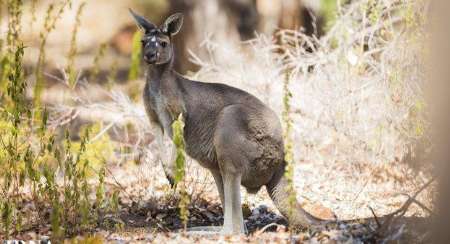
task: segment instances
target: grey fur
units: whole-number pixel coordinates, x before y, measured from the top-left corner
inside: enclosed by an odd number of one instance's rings
[[[255,193],[265,185],[270,195],[282,214],[286,216],[292,225],[306,227],[316,224],[322,221],[307,213],[298,203],[295,209],[290,210],[287,201],[289,197],[284,189],[287,189],[287,182],[284,175],[285,170],[284,151],[281,124],[275,113],[254,96],[242,90],[222,84],[214,83],[204,83],[184,78],[173,70],[173,47],[169,45],[170,50],[163,49],[157,45],[148,45],[144,44],[144,53],[164,52],[172,54],[168,60],[155,60],[148,62],[147,77],[144,93],[145,106],[151,123],[157,126],[168,136],[172,138],[171,124],[182,114],[185,121],[184,137],[186,142],[186,152],[203,166],[211,171],[214,177],[224,209],[224,225],[221,233],[229,234],[245,232],[241,206],[240,185],[244,186],[250,193]],[[164,31],[158,28],[151,34],[147,34],[144,38],[158,37],[159,42],[161,38],[171,41],[172,35],[162,36]],[[164,162],[166,174],[169,180],[173,182],[172,162]],[[179,14],[177,18],[170,17],[162,27],[166,28],[174,19],[180,19]],[[156,55],[161,57],[166,55]]]

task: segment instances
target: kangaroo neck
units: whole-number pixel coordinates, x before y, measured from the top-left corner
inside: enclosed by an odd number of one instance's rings
[[[154,64],[148,66],[147,73],[147,81],[150,88],[153,92],[161,93],[163,89],[176,89],[176,76],[173,70],[173,59],[167,63],[158,65]]]
[[[150,65],[147,72],[147,82],[146,86],[150,96],[155,97],[155,107],[160,109],[158,116],[163,117],[167,120],[163,123],[166,129],[170,131],[170,126],[174,119],[178,118],[179,114],[184,114],[186,111],[185,104],[182,93],[180,89],[178,81],[179,77],[173,70],[173,59],[169,63],[158,65]]]

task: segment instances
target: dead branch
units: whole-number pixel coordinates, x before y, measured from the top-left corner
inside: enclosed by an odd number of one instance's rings
[[[381,226],[381,225],[379,220],[372,207],[368,206],[370,207],[368,207],[372,213],[372,215],[373,215],[379,229]]]
[[[393,212],[384,216],[386,219],[383,223],[381,227],[376,230],[375,233],[376,235],[385,236],[388,230],[392,228],[392,224],[405,215],[412,203],[417,202],[416,198],[419,194],[433,183],[436,179],[436,177],[433,177],[425,184],[411,197],[409,197],[407,201],[400,208]]]
[[[411,201],[420,207],[431,215],[435,216],[435,213],[430,209],[422,203],[416,199],[414,199],[410,196],[407,194],[401,194],[407,197],[409,198],[407,199],[411,199]]]

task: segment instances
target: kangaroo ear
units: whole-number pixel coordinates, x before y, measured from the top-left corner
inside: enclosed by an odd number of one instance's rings
[[[144,18],[144,17],[137,14],[131,9],[129,9],[129,10],[131,14],[134,18],[139,28],[141,29],[146,33],[147,33],[156,28],[156,26]]]
[[[180,30],[183,24],[183,14],[181,13],[176,13],[167,18],[162,27],[162,30],[166,33],[170,35],[176,35]]]

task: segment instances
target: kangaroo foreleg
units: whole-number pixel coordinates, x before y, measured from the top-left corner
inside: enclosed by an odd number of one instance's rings
[[[175,162],[176,152],[176,148],[171,141],[169,147],[165,144],[164,135],[162,128],[159,126],[155,126],[154,131],[156,139],[158,146],[159,154],[159,158],[163,168],[165,174],[167,179],[172,187],[174,187],[175,183],[175,177],[176,167]]]
[[[221,174],[220,171],[216,170],[211,170],[211,172],[212,174],[217,187],[218,192],[220,199],[223,210],[225,209],[224,206],[225,202],[224,197],[224,190],[223,179]]]

